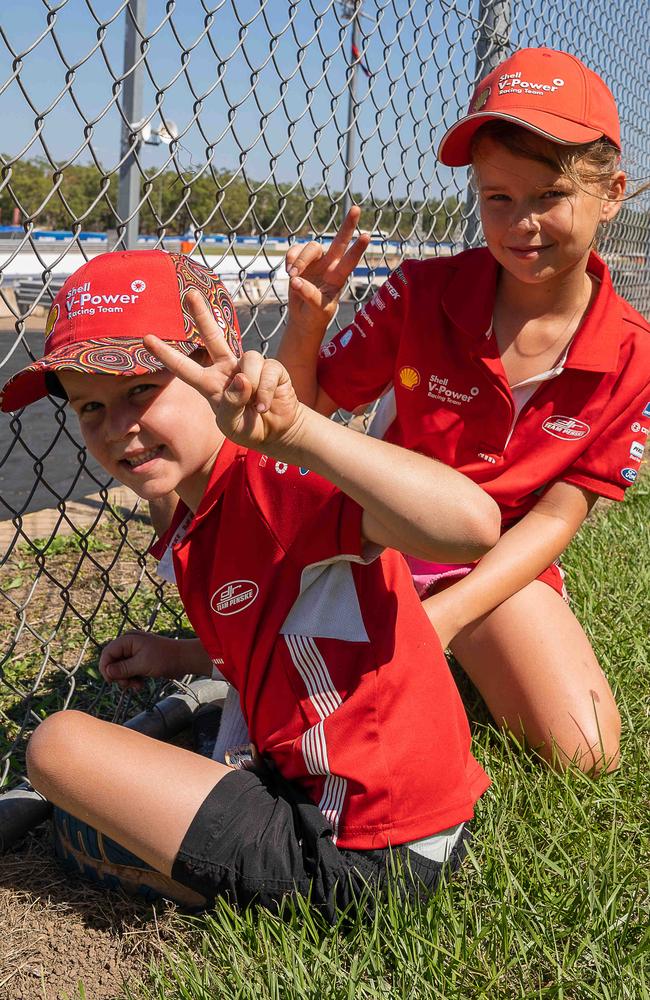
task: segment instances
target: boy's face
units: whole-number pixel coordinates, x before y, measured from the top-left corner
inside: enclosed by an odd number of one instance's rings
[[[84,440],[91,454],[111,475],[145,499],[156,499],[175,490],[192,510],[196,509],[204,492],[217,453],[223,440],[210,405],[201,395],[167,371],[137,376],[98,375],[59,370],[57,374],[78,417]]]

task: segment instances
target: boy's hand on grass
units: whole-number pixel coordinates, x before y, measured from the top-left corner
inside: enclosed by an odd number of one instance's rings
[[[183,644],[176,640],[146,632],[126,632],[107,644],[102,651],[99,663],[99,669],[102,676],[107,683],[116,683],[123,689],[142,690],[146,678],[179,677],[190,672],[182,662],[181,652]]]
[[[349,246],[362,211],[355,205],[349,211],[342,225],[326,252],[321,244],[313,241],[303,246],[297,245],[291,247],[286,256],[286,267],[289,278],[289,325],[298,327],[303,334],[316,333],[321,337],[335,314],[340,296],[350,276],[358,264],[370,241],[370,234],[363,233]]]
[[[237,360],[201,294],[191,293],[188,297],[188,305],[210,358],[210,364],[204,366],[183,355],[168,344],[152,335],[144,337],[144,344],[172,373],[201,394],[210,403],[221,431],[234,442],[259,450],[266,450],[275,443],[292,441],[301,423],[301,405],[298,401],[287,371],[278,361],[266,358],[254,351],[246,352]]]

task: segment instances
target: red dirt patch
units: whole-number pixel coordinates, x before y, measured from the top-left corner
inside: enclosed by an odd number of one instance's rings
[[[125,982],[138,995],[137,985],[154,955],[159,955],[174,913],[174,906],[161,904],[155,908],[116,893],[97,890],[82,881],[69,880],[53,858],[50,833],[48,824],[31,834],[18,849],[0,857],[0,1000],[76,1000],[79,996],[78,984],[82,981],[88,1000],[116,1000],[124,995]]]

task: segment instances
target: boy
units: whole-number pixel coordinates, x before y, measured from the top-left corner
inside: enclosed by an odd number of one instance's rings
[[[85,443],[104,468],[149,501],[176,492],[182,500],[169,533],[177,586],[199,641],[178,643],[157,637],[123,636],[107,647],[100,663],[105,678],[130,684],[145,675],[173,677],[188,673],[209,674],[215,666],[237,690],[256,754],[255,770],[238,770],[74,711],[61,712],[42,723],[29,741],[28,771],[35,788],[77,820],[59,824],[85,867],[120,878],[122,884],[146,881],[166,895],[201,905],[224,893],[235,902],[276,906],[289,891],[306,894],[329,915],[358,896],[363,884],[383,885],[391,849],[405,861],[405,889],[434,888],[445,859],[453,869],[463,856],[464,826],[489,781],[470,753],[468,725],[440,646],[414,591],[405,562],[389,545],[428,559],[459,561],[477,558],[497,540],[498,520],[495,503],[464,477],[433,461],[334,424],[299,403],[284,367],[251,351],[237,358],[233,308],[208,272],[179,256],[155,250],[96,256],[67,281],[52,306],[45,357],[12,378],[3,391],[3,410],[30,403],[56,384],[77,414]],[[105,312],[116,301],[122,312]]]

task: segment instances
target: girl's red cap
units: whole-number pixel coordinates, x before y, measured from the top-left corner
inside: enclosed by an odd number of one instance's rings
[[[203,344],[184,301],[189,291],[194,290],[202,294],[235,355],[241,355],[240,333],[232,300],[221,281],[207,268],[182,255],[158,250],[137,250],[101,254],[91,259],[68,278],[55,298],[47,318],[44,356],[12,376],[5,385],[0,396],[1,410],[14,411],[51,393],[64,395],[53,376],[63,369],[93,374],[140,375],[159,370],[164,367],[143,345],[143,336],[152,332],[187,355]]]
[[[472,140],[479,127],[490,120],[505,120],[535,132],[554,142],[572,145],[586,143],[605,137],[620,149],[620,126],[617,108],[612,94],[599,76],[570,54],[546,48],[528,48],[516,52],[502,63],[480,82],[471,100],[468,113],[447,131],[440,144],[437,156],[440,161],[449,166],[470,165]]]

